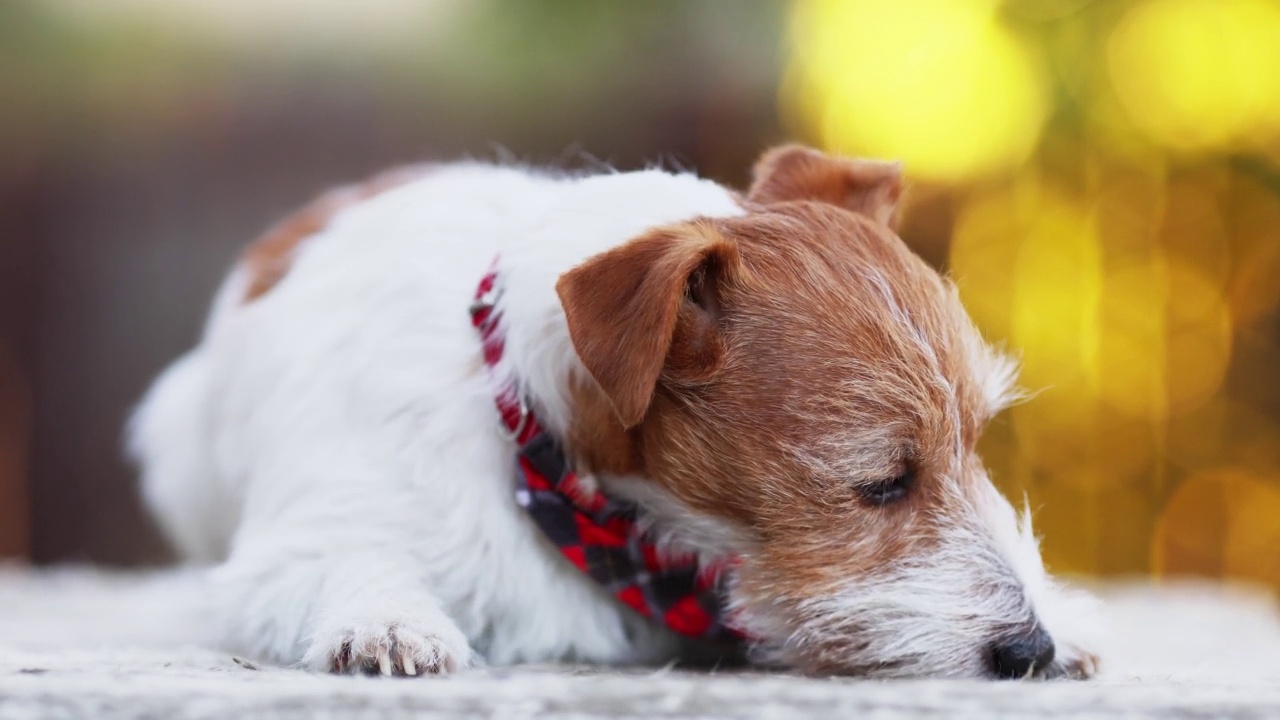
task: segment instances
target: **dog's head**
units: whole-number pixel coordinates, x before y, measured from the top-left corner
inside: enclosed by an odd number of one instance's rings
[[[577,417],[569,437],[581,463],[653,512],[659,532],[705,555],[738,557],[730,598],[737,622],[759,642],[758,657],[809,671],[879,675],[991,676],[1089,674],[1091,658],[1055,633],[1065,596],[1045,575],[1031,530],[992,485],[974,448],[985,425],[1012,397],[1015,365],[982,341],[949,283],[910,251],[894,232],[901,182],[897,164],[834,158],[800,147],[783,147],[764,155],[738,218],[698,220],[657,230],[589,260],[561,277],[557,287],[576,351],[590,377],[576,390]]]

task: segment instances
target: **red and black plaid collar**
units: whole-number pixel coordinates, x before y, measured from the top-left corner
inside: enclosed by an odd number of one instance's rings
[[[636,525],[636,508],[582,485],[555,439],[544,430],[515,388],[507,386],[495,395],[502,421],[517,448],[515,498],[567,560],[641,615],[659,621],[682,635],[711,640],[739,640],[741,636],[723,623],[725,614],[723,573],[701,569],[693,559],[676,559],[660,555],[652,542]],[[503,339],[497,328],[500,317],[495,305],[500,294],[496,262],[480,283],[470,310],[472,323],[481,336],[485,364],[492,370],[503,356]]]

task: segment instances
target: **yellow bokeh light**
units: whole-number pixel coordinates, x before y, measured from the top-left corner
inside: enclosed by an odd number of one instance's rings
[[[1187,479],[1182,483],[1167,504],[1157,526],[1152,546],[1152,565],[1156,572],[1168,574],[1194,574],[1217,575],[1280,584],[1280,524],[1275,521],[1280,515],[1280,488],[1265,479],[1237,470],[1223,470]]]
[[[1012,315],[1013,344],[1026,352],[1024,373],[1026,381],[1037,387],[1069,382],[1079,374],[1095,383],[1099,338],[1099,306],[1102,300],[1103,282],[1102,255],[1089,208],[1067,193],[1048,191],[1041,193],[1037,206],[1030,208],[1015,269]]]
[[[819,136],[826,147],[849,153],[902,159],[915,177],[953,181],[1009,167],[1025,159],[1035,146],[1049,106],[1043,69],[1035,53],[998,20],[998,4],[990,0],[802,0],[793,5],[791,38],[793,58],[784,93],[784,109],[800,126]]]
[[[1130,414],[1160,417],[1194,408],[1210,399],[1222,383],[1231,354],[1231,318],[1221,290],[1191,266],[1157,257],[1155,261],[1108,276],[1103,330],[1106,347],[1098,376],[1104,381],[1099,390],[1109,404]]]
[[[1180,250],[1172,235],[1160,238],[1162,193],[1143,188],[1131,179],[1105,192],[1071,190],[1029,173],[1002,190],[974,193],[957,215],[950,260],[964,300],[983,330],[1009,342],[1023,356],[1023,384],[1037,394],[1035,400],[1010,412],[1020,455],[1047,480],[1079,486],[1112,487],[1141,478],[1161,451],[1162,424],[1213,399],[1221,388],[1231,356],[1233,327],[1215,255]],[[1136,212],[1119,212],[1109,195],[1138,202]]]
[[[1104,331],[1105,265],[1093,207],[1073,194],[1029,176],[1012,187],[996,192],[975,194],[959,212],[951,253],[951,266],[965,302],[986,332],[1016,348],[1023,360],[1022,384],[1036,394],[1034,401],[1013,408],[1011,415],[1019,454],[1033,467],[1072,485],[1113,486],[1118,478],[1130,477],[1146,467],[1151,458],[1150,430],[1145,422],[1111,412],[1101,396],[1107,336]]]
[[[1023,354],[1022,380],[1030,389],[1090,383],[1097,363],[1099,310],[1103,288],[1102,255],[1090,208],[1079,199],[1031,176],[1004,191],[977,194],[960,209],[949,260],[964,299],[985,331],[1011,343]]]
[[[1235,271],[1230,280],[1228,297],[1233,313],[1240,325],[1247,325],[1263,317],[1280,303],[1280,282],[1275,281],[1280,275],[1280,196],[1255,182],[1242,182],[1237,184],[1231,216],[1234,229]]]
[[[1023,381],[1034,388],[1063,380],[1062,369],[1071,374],[1083,372],[1082,348],[1077,341],[1082,327],[1091,323],[1100,290],[1101,267],[1097,244],[1082,209],[1072,199],[1043,186],[1033,175],[1003,190],[973,194],[958,212],[951,246],[950,267],[965,303],[980,326],[989,335],[1008,341],[1021,350],[1034,349],[1024,360]]]
[[[1117,27],[1108,44],[1108,66],[1113,87],[1131,123],[1163,145],[1186,150],[1200,150],[1261,141],[1280,125],[1280,7],[1266,0],[1150,0],[1132,9]]]
[[[957,281],[965,306],[978,325],[991,337],[1006,339],[1012,335],[1010,312],[1013,289],[1011,281],[1023,232],[1023,224],[1015,211],[1016,199],[1012,191],[981,193],[965,203],[955,221],[949,263],[952,276]]]
[[[1166,271],[1167,313],[1166,362],[1166,385],[1164,389],[1172,412],[1179,413],[1204,404],[1219,390],[1225,377],[1232,351],[1232,322],[1229,309],[1220,288],[1192,266],[1173,262]]]
[[[916,245],[944,242],[950,220],[949,269],[972,316],[987,336],[1022,357],[1022,384],[1034,397],[991,424],[982,451],[1002,487],[1042,508],[1047,556],[1060,567],[1109,573],[1159,571],[1257,579],[1280,586],[1280,433],[1269,381],[1280,353],[1272,328],[1280,298],[1280,174],[1280,0],[1119,0],[1115,4],[1073,3],[1056,11],[994,0],[797,0],[791,6],[790,63],[780,92],[790,127],[841,153],[902,158],[912,178],[929,181],[931,222],[909,226],[906,239]],[[1045,122],[1056,101],[1063,111]]]

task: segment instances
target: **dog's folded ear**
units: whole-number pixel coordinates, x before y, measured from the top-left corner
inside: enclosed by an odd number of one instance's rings
[[[748,200],[762,204],[806,200],[833,204],[864,215],[888,227],[897,227],[899,201],[902,193],[902,167],[898,162],[829,156],[819,151],[798,145],[785,145],[767,151],[755,165]]]
[[[722,289],[738,266],[737,248],[706,223],[693,223],[656,230],[594,257],[559,277],[556,287],[567,321],[570,336],[580,360],[611,402],[623,427],[632,428],[644,419],[660,380],[693,383],[711,377],[723,359],[722,318]]]

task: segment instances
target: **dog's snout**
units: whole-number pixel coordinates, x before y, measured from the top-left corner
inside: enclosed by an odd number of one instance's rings
[[[994,643],[991,649],[992,670],[997,677],[1004,679],[1019,679],[1035,673],[1042,673],[1054,661],[1055,648],[1053,639],[1043,626],[1037,623],[1027,630]]]

